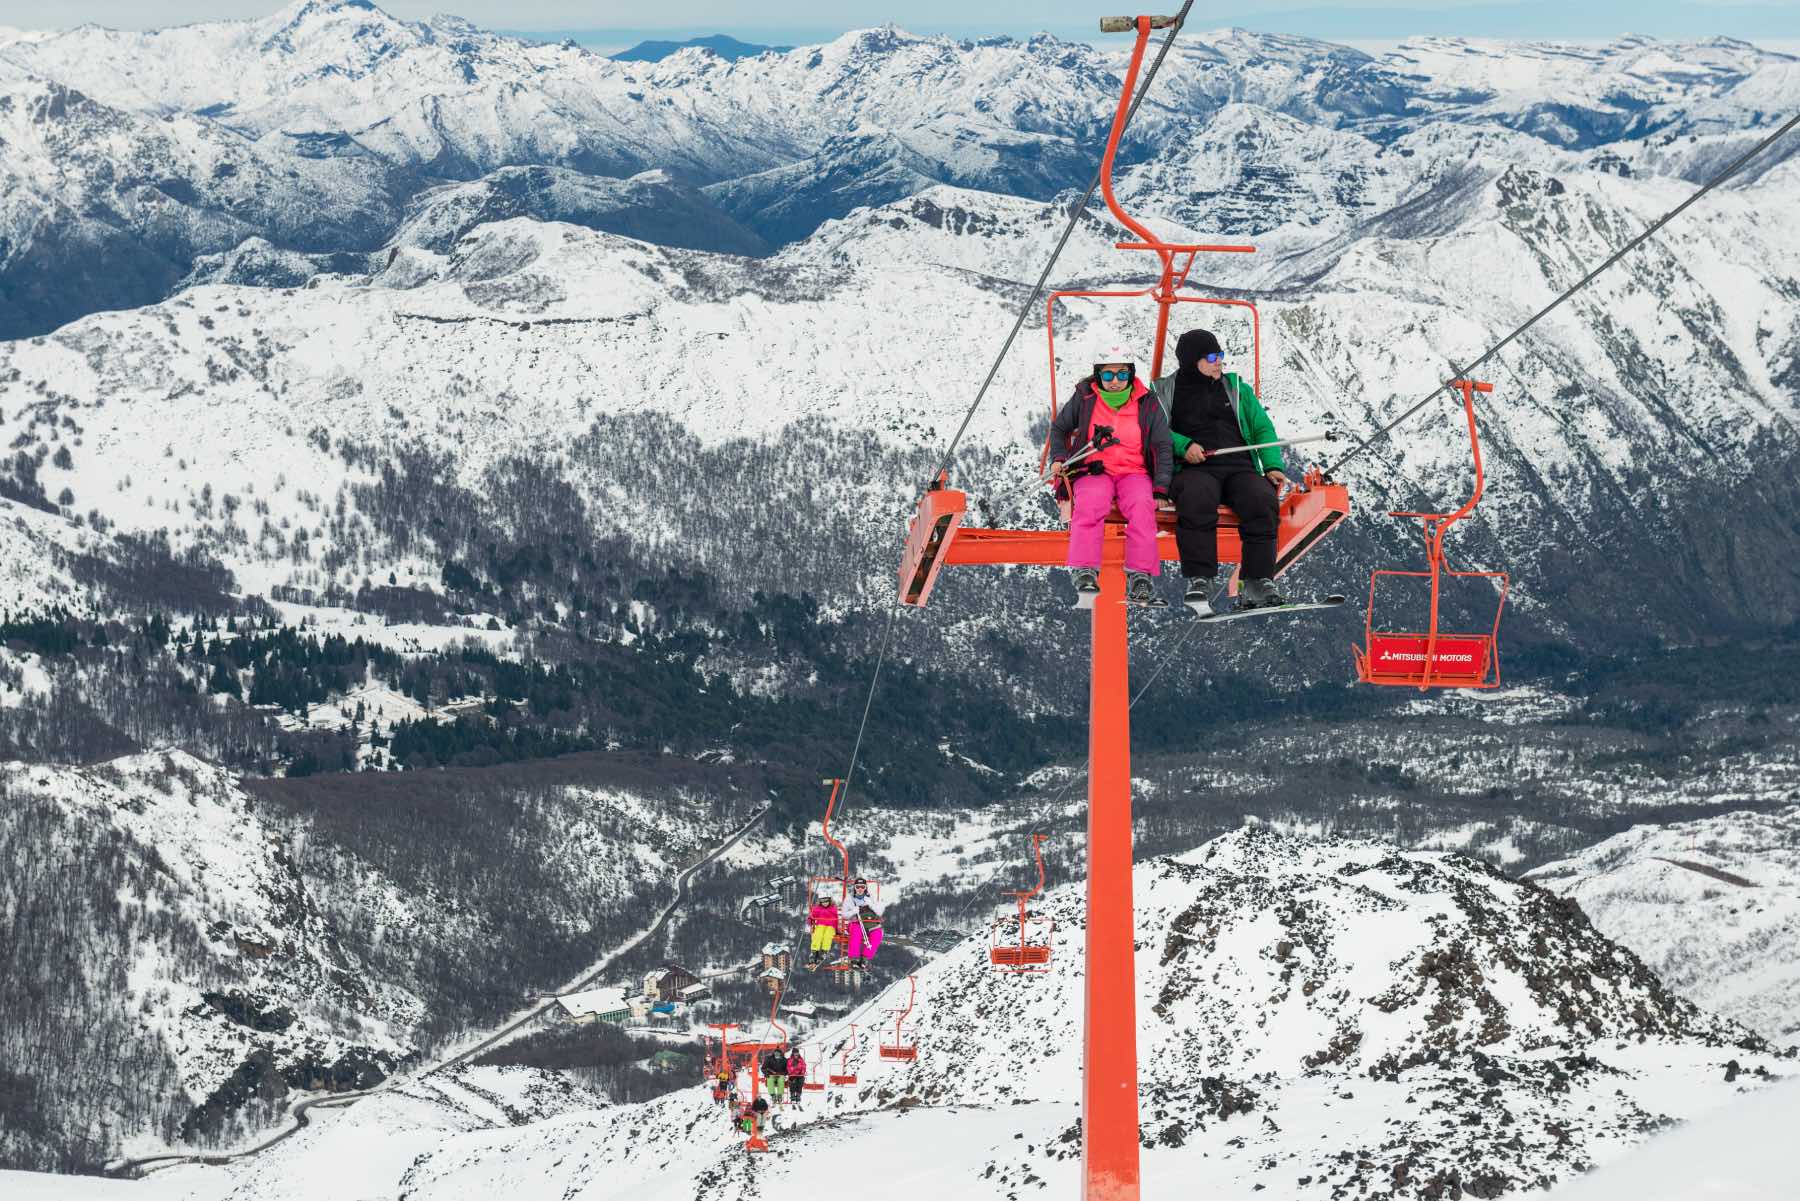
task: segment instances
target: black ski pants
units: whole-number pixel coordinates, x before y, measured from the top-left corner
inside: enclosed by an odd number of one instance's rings
[[[1278,515],[1277,489],[1248,462],[1206,462],[1181,465],[1173,477],[1170,493],[1178,514],[1176,535],[1184,578],[1208,578],[1218,571],[1217,532],[1220,502],[1228,504],[1238,516],[1243,555],[1241,575],[1245,578],[1273,578],[1275,567],[1275,550]]]

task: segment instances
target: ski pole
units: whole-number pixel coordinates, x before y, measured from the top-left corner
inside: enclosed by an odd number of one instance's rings
[[[1068,467],[1108,448],[1118,442],[1118,437],[1107,430],[1103,432],[1097,432],[1091,440],[1060,463],[1066,472]],[[1050,484],[1055,478],[1054,469],[1058,464],[1052,463],[1050,467],[1052,474],[1040,475],[1039,484]]]
[[[1209,458],[1219,455],[1279,447],[1297,446],[1324,441],[1337,441],[1340,437],[1334,430],[1325,433],[1259,443],[1227,447],[1205,452],[1205,457]]]

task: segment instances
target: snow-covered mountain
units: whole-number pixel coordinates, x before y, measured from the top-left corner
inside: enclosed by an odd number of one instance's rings
[[[445,246],[444,226],[423,220],[373,276],[317,276],[306,289],[196,288],[161,306],[85,319],[45,339],[0,346],[0,379],[29,404],[5,406],[0,423],[48,497],[70,489],[69,514],[94,511],[117,530],[161,530],[220,555],[247,590],[347,588],[395,569],[431,580],[445,564],[430,551],[369,535],[350,508],[402,450],[441,455],[466,487],[508,456],[526,456],[569,480],[600,532],[675,551],[691,566],[739,575],[741,584],[834,593],[884,588],[894,531],[917,484],[908,456],[926,453],[955,427],[968,392],[943,372],[992,346],[1054,215],[1032,202],[943,189],[836,222],[764,261],[677,251],[523,217],[487,224]],[[1521,616],[1586,638],[1792,618],[1800,589],[1779,516],[1800,501],[1792,465],[1800,451],[1800,319],[1783,282],[1800,278],[1793,167],[1708,201],[1708,218],[1675,227],[1501,357],[1483,413],[1488,493],[1460,555],[1514,569]],[[1378,216],[1329,242],[1250,269],[1263,307],[1263,389],[1283,429],[1372,430],[1500,335],[1680,193],[1674,183],[1509,168],[1444,183],[1435,212]],[[770,529],[781,555],[743,563],[728,528],[744,497],[684,487],[710,449],[736,439],[790,445],[843,436],[877,438],[877,458],[858,451],[810,502],[846,522],[833,536],[868,565],[829,560],[792,572],[805,529]],[[1452,499],[1469,486],[1466,438],[1446,403],[1348,469],[1361,514]],[[1027,341],[1006,363],[971,432],[1004,474],[966,479],[995,520],[1032,519],[1016,484],[1036,460],[1033,425],[1048,408],[1043,361]],[[1364,515],[1319,560],[1340,577],[1413,551],[1399,523]],[[1100,336],[1147,339],[1149,313],[1072,313],[1059,342],[1066,374]],[[626,448],[653,415],[686,430],[697,446],[660,449],[653,464]],[[1106,229],[1086,224],[1065,266],[1076,280],[1104,272]],[[1239,322],[1207,317],[1248,370],[1248,340]],[[781,400],[801,362],[813,391],[803,413]],[[1561,603],[1579,580],[1580,606]]]
[[[127,1139],[229,1136],[266,1120],[265,1106],[293,1089],[341,1089],[373,1086],[412,1054],[421,1001],[396,983],[375,977],[345,947],[305,885],[289,850],[227,775],[179,751],[120,760],[94,771],[10,764],[0,767],[9,813],[3,825],[9,850],[5,910],[16,941],[56,938],[66,948],[58,969],[28,945],[12,952],[32,962],[39,995],[10,1009],[4,1061],[37,1081],[45,1114],[84,1130],[93,1147],[115,1147]],[[40,1151],[27,1131],[14,1131],[1,1152],[12,1162],[30,1162]]]
[[[1768,812],[1744,812],[1663,826],[1638,826],[1577,855],[1533,870],[1531,879],[1578,902],[1597,928],[1641,957],[1671,988],[1713,1011],[1732,1018],[1780,1043],[1800,1039],[1800,806]]]
[[[0,34],[0,337],[0,476],[0,621],[61,607],[89,623],[73,651],[0,647],[5,745],[87,763],[169,738],[124,669],[150,655],[168,696],[243,730],[345,728],[352,763],[372,747],[355,702],[412,689],[408,719],[450,696],[481,731],[520,714],[581,745],[649,752],[656,788],[450,773],[241,783],[172,749],[105,767],[7,765],[8,798],[81,905],[34,909],[30,952],[53,964],[58,930],[127,930],[163,957],[138,964],[121,934],[70,979],[104,995],[101,1036],[79,1043],[76,1001],[27,1029],[69,1050],[68,1085],[5,1153],[87,1165],[139,1132],[222,1137],[333,1065],[384,1072],[566,976],[632,924],[731,803],[771,797],[794,822],[793,775],[827,758],[880,633],[901,523],[1093,167],[1118,84],[1119,53],[1042,37],[959,42],[883,29],[731,62],[698,49],[639,64],[501,38],[452,18],[400,22],[363,0],[303,0],[266,19],[158,31]],[[1781,800],[1797,768],[1740,699],[1698,698],[1681,746],[1636,737],[1664,710],[1567,674],[1594,657],[1701,639],[1790,637],[1800,604],[1792,519],[1800,494],[1800,166],[1790,144],[1765,157],[1483,370],[1487,494],[1452,561],[1514,572],[1507,640],[1557,685],[1475,700],[1404,700],[1357,724],[1343,698],[1239,738],[1166,729],[1140,780],[1156,848],[1193,845],[1195,792],[1303,829],[1343,825],[1533,863],[1636,806]],[[1727,824],[1746,856],[1642,861],[1650,833],[1557,867],[1618,950],[1566,905],[1461,860],[1252,831],[1141,869],[1147,1108],[1158,1175],[1317,1197],[1415,1184],[1449,1194],[1548,1183],[1726,1095],[1736,1071],[1784,1070],[1725,1018],[1780,1036],[1791,972],[1761,949],[1787,932],[1785,910],[1730,915],[1730,883],[1775,835]],[[1544,304],[1771,127],[1800,63],[1738,43],[1523,46],[1425,39],[1378,58],[1316,41],[1226,31],[1184,35],[1135,126],[1117,180],[1124,201],[1173,237],[1255,241],[1259,253],[1201,263],[1192,296],[1255,298],[1263,315],[1260,363],[1239,315],[1200,308],[1287,432],[1369,433]],[[196,1174],[266,1201],[351,1145],[392,1138],[392,1188],[422,1199],[544,1188],[745,1192],[941,1138],[946,1181],[1022,1194],[1070,1179],[1073,980],[994,981],[970,944],[925,969],[919,1068],[882,1068],[859,1043],[868,1084],[827,1101],[833,1123],[784,1132],[781,1157],[746,1167],[696,1096],[517,1125],[418,1117],[430,1088],[344,1115],[349,1145],[310,1129],[249,1175]],[[904,618],[864,762],[874,797],[965,806],[1027,790],[1014,810],[927,837],[915,810],[869,822],[858,853],[956,902],[975,858],[1016,854],[1012,829],[1079,752],[1064,654],[1078,636],[1040,571],[946,579],[927,619]],[[1417,561],[1416,535],[1379,514],[1461,500],[1471,475],[1459,415],[1444,402],[1346,469],[1357,512],[1296,574],[1301,590],[1354,592],[1369,567]],[[1040,309],[1003,365],[952,473],[985,523],[1049,521],[1033,479],[1049,394]],[[1163,684],[1169,696],[1244,705],[1344,683],[1348,622],[1220,642]],[[293,662],[224,663],[226,614],[377,643],[394,661],[281,715],[232,698]],[[1057,319],[1062,389],[1104,339],[1149,347],[1151,314],[1069,306]],[[1085,213],[1051,283],[1101,286],[1131,277],[1109,216]],[[1664,893],[1743,936],[1702,951],[1647,929]],[[126,1113],[103,1053],[131,1039],[150,1103]],[[747,776],[689,790],[681,738]],[[1066,952],[1080,935],[1076,895],[1054,899]],[[494,763],[491,744],[412,762]],[[1141,653],[1162,656],[1168,628],[1142,625]],[[619,761],[600,754],[567,770],[604,777]],[[706,953],[748,931],[719,919]]]
[[[372,247],[371,233],[391,225],[397,213],[379,166],[366,162],[329,165],[255,144],[201,117],[182,114],[148,115],[96,101],[67,85],[23,73],[0,57],[0,297],[0,336],[48,329],[88,312],[144,304],[167,296],[198,255],[225,251],[254,236],[297,251],[322,253]]]
[[[1189,854],[1137,868],[1140,1059],[1146,1189],[1245,1199],[1263,1190],[1301,1199],[1372,1195],[1396,1189],[1467,1197],[1549,1186],[1621,1151],[1669,1121],[1703,1114],[1792,1066],[1747,1031],[1675,997],[1633,955],[1598,934],[1575,907],[1463,857],[1401,852],[1375,843],[1314,841],[1249,827]],[[294,1181],[338,1177],[333,1149],[380,1137],[402,1140],[409,1154],[369,1160],[359,1196],[446,1199],[488,1196],[774,1197],[857,1164],[887,1166],[861,1175],[856,1190],[875,1201],[921,1194],[1018,1196],[1074,1187],[1079,1160],[1081,889],[1055,889],[1043,905],[1056,924],[1053,972],[1035,978],[993,972],[984,940],[972,939],[916,971],[919,1002],[898,1037],[919,1047],[915,1062],[882,1061],[876,1044],[895,1039],[893,1011],[908,999],[905,981],[858,1012],[855,1040],[844,1023],[807,1037],[814,1064],[848,1065],[859,1082],[809,1097],[804,1111],[780,1116],[768,1156],[748,1158],[703,1090],[504,1129],[450,1133],[387,1106],[352,1109],[339,1126],[310,1130],[246,1166],[185,1173],[179,1197],[284,1197]]]
[[[79,312],[158,299],[201,258],[256,239],[288,254],[362,254],[395,234],[402,205],[444,182],[479,180],[511,167],[548,167],[619,180],[656,169],[709,191],[725,218],[694,196],[628,194],[599,203],[616,218],[597,227],[740,253],[755,246],[730,220],[770,243],[790,242],[860,205],[884,204],[941,183],[1043,199],[1088,181],[1117,90],[1120,52],[1043,37],[960,42],[887,28],[850,33],[832,43],[731,60],[695,47],[653,62],[617,62],[569,45],[529,44],[480,30],[453,16],[404,22],[361,0],[297,0],[270,17],[129,34],[88,26],[60,33],[16,33],[0,43],[0,72],[21,94],[11,102],[25,144],[53,137],[83,158],[124,153],[78,145],[84,126],[32,96],[52,86],[74,106],[113,114],[124,132],[142,124],[133,172],[91,183],[79,204],[57,193],[41,163],[0,161],[0,174],[22,184],[1,228],[22,294],[0,331],[41,332]],[[1518,137],[1507,160],[1522,163],[1553,147],[1610,169],[1696,178],[1766,125],[1800,72],[1796,59],[1725,40],[1675,45],[1631,37],[1603,48],[1421,40],[1382,58],[1308,39],[1224,30],[1183,36],[1133,128],[1123,162],[1170,160],[1145,184],[1162,194],[1161,210],[1235,233],[1296,223],[1333,229],[1346,217],[1387,206],[1439,171],[1437,150],[1409,135],[1447,126]],[[86,256],[93,284],[39,279],[42,263]],[[102,289],[97,243],[139,264],[131,275]],[[577,220],[595,201],[567,196],[564,218]],[[517,181],[499,178],[484,190],[517,197]],[[202,276],[274,282],[269,272]]]
[[[339,795],[295,781],[256,789],[182,751],[160,751],[86,768],[0,763],[0,858],[10,865],[0,888],[7,938],[8,1023],[0,1035],[0,1065],[36,1102],[10,1097],[0,1156],[7,1163],[92,1169],[124,1148],[203,1147],[239,1142],[284,1115],[295,1098],[372,1087],[464,1034],[516,1010],[528,989],[560,989],[646,923],[637,910],[672,892],[672,875],[717,833],[709,810],[664,794],[578,783],[448,781]]]

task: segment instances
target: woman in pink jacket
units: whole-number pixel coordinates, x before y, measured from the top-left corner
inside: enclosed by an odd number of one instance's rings
[[[1160,574],[1156,517],[1159,502],[1166,503],[1174,461],[1168,418],[1155,394],[1136,376],[1133,356],[1123,345],[1111,345],[1099,352],[1091,375],[1083,379],[1053,421],[1050,436],[1051,456],[1060,498],[1066,492],[1073,501],[1067,564],[1072,569],[1078,608],[1091,608],[1098,593],[1105,523],[1115,504],[1126,521],[1124,557],[1128,603],[1153,606],[1167,604],[1156,592],[1152,578]],[[1066,462],[1089,447],[1094,448],[1072,465]]]

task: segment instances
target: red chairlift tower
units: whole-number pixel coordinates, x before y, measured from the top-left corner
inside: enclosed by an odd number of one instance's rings
[[[780,1033],[779,1042],[766,1039],[754,1042],[739,1041],[734,1043],[725,1041],[725,1031],[739,1027],[734,1023],[711,1023],[712,1027],[721,1030],[722,1050],[728,1065],[732,1055],[744,1055],[749,1072],[751,1085],[750,1098],[753,1103],[760,1094],[762,1077],[760,1057],[762,1053],[773,1050],[785,1050],[788,1042],[787,1031],[779,1023],[777,1013],[782,990],[777,989],[771,1002],[770,1029]],[[744,1145],[747,1152],[766,1152],[769,1146],[762,1134],[760,1118],[752,1112],[750,1136]]]
[[[1124,598],[1124,527],[1115,521],[1105,531],[1099,592],[1091,614],[1090,746],[1083,1112],[1084,1201],[1135,1201],[1139,1196],[1139,1136],[1130,775],[1128,639]],[[945,566],[984,564],[1063,565],[1068,547],[1068,531],[965,528],[966,496],[939,477],[920,499],[902,557],[899,581],[901,602],[922,607]],[[1147,298],[1158,306],[1152,377],[1160,376],[1170,315],[1176,303],[1229,304],[1249,310],[1258,365],[1260,328],[1253,303],[1179,295],[1198,254],[1211,252],[1251,253],[1254,247],[1172,244],[1161,240],[1120,208],[1110,182],[1117,150],[1151,30],[1173,24],[1173,18],[1143,16],[1103,20],[1102,32],[1136,31],[1136,38],[1100,169],[1107,209],[1139,240],[1117,243],[1119,250],[1155,253],[1160,264],[1159,280],[1147,289],[1107,292],[1062,291],[1053,295],[1047,317],[1053,350],[1056,300],[1087,296],[1103,299]],[[1280,506],[1276,574],[1284,572],[1349,514],[1349,491],[1312,470]],[[1218,536],[1220,559],[1242,562],[1236,517],[1222,510]],[[1158,552],[1164,561],[1178,560],[1171,514],[1159,521]],[[1059,400],[1052,382],[1051,415]]]

